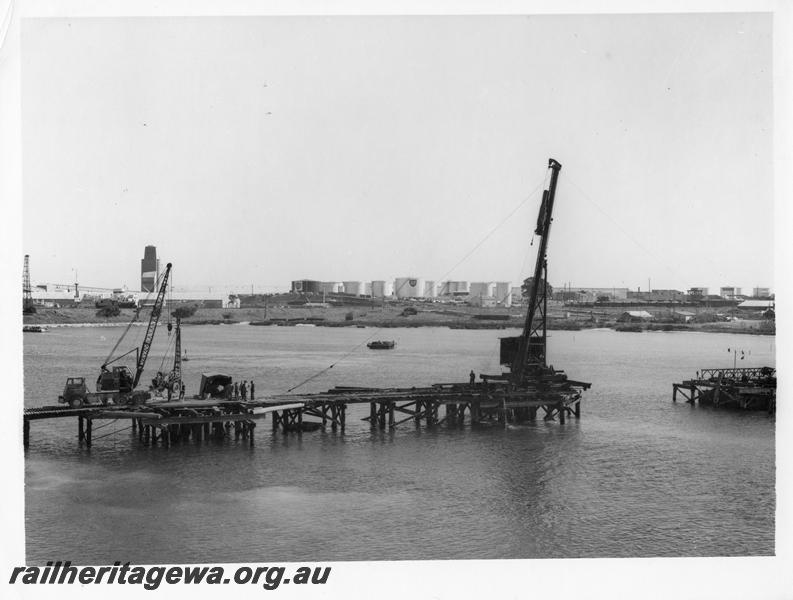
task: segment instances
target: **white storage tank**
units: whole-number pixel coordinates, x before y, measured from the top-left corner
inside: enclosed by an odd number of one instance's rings
[[[518,286],[511,287],[511,304],[523,305],[523,299],[524,301],[522,287]]]
[[[401,277],[395,279],[394,286],[394,295],[398,298],[417,298],[422,297],[424,289],[423,281],[419,278],[413,277]]]
[[[344,293],[357,296],[364,295],[365,293],[365,284],[361,281],[343,281],[343,287]]]
[[[511,282],[496,282],[494,294],[498,305],[508,307],[512,305],[512,286]]]
[[[441,284],[440,288],[439,295],[445,295],[445,296],[458,294],[469,293],[469,283],[466,281],[446,281]]]
[[[384,298],[389,295],[388,290],[390,286],[388,286],[386,280],[376,280],[371,282],[371,295],[376,298]]]
[[[343,284],[339,282],[322,282],[320,285],[321,292],[328,294],[340,293],[343,289]]]
[[[423,297],[428,298],[437,298],[437,289],[436,282],[432,280],[427,280],[424,284]]]
[[[469,290],[469,295],[472,297],[481,298],[494,297],[495,283],[489,282],[471,282]]]

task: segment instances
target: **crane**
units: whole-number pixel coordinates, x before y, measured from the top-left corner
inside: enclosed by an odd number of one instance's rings
[[[145,336],[139,352],[136,364],[136,370],[132,385],[133,390],[138,384],[141,376],[150,350],[153,338],[162,309],[164,302],[167,285],[172,263],[167,263],[165,272],[153,307],[150,316],[149,322]]]
[[[501,364],[509,365],[511,373],[510,378],[516,386],[524,383],[528,374],[541,371],[547,368],[546,355],[547,322],[546,318],[547,300],[547,250],[558,177],[562,165],[551,157],[548,162],[550,173],[548,189],[544,190],[535,230],[535,234],[540,240],[524,326],[520,336],[501,339]]]
[[[136,403],[150,398],[148,391],[135,391],[143,372],[164,303],[172,263],[167,263],[151,313],[145,336],[140,348],[135,348],[111,360],[114,353],[137,318],[140,308],[136,313],[100,368],[100,374],[97,380],[95,393],[89,392],[84,377],[68,377],[63,393],[59,398],[59,402],[67,403],[74,408],[84,405],[105,404],[109,401],[127,403]],[[136,366],[134,376],[127,366],[114,366],[108,370],[109,365],[132,353],[136,352]]]

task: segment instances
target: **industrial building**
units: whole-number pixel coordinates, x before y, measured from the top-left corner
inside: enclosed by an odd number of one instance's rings
[[[155,291],[157,281],[159,277],[160,267],[159,260],[156,254],[156,247],[152,245],[147,245],[144,250],[144,256],[141,260],[141,286],[140,288],[142,292],[151,292]]]

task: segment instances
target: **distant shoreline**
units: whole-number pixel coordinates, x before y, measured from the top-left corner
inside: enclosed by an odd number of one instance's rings
[[[404,314],[405,305],[386,305],[371,307],[303,307],[279,306],[266,309],[254,308],[229,309],[200,308],[190,317],[182,319],[183,325],[217,325],[284,326],[313,325],[323,327],[354,327],[385,328],[446,327],[454,329],[522,329],[525,316],[521,309],[458,307],[451,309],[417,308],[416,314]],[[548,330],[579,330],[597,328],[610,328],[627,332],[648,331],[699,331],[717,333],[736,333],[762,335],[776,335],[773,322],[754,320],[702,323],[665,323],[661,322],[626,324],[616,323],[617,311],[612,315],[594,317],[578,314],[572,315],[563,308],[549,311]],[[108,318],[97,316],[97,310],[92,308],[43,308],[33,315],[23,315],[23,324],[53,327],[110,327],[127,325],[133,317],[134,309],[123,309],[118,316]],[[148,324],[149,311],[142,311],[135,326]]]

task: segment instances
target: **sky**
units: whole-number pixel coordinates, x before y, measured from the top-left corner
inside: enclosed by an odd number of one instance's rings
[[[549,281],[554,285],[671,289],[774,286],[774,214],[772,16],[768,13],[632,15],[55,18],[23,20],[21,35],[22,241],[34,282],[79,283],[89,286],[138,288],[144,245],[156,245],[162,262],[173,262],[176,288],[234,288],[266,292],[288,289],[291,280],[362,281],[411,276],[432,280],[520,281],[532,273],[537,244],[530,245],[549,157],[562,163],[549,248]]]

